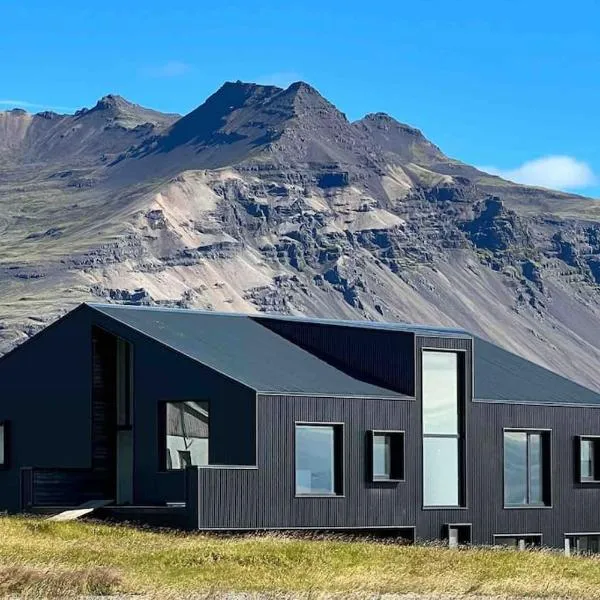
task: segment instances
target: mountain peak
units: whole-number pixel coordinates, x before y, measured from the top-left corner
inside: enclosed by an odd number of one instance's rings
[[[369,114],[352,124],[364,132],[384,150],[395,154],[405,161],[426,165],[446,159],[441,150],[427,139],[421,130],[401,122],[386,113],[377,112]]]
[[[386,130],[393,128],[400,130],[419,138],[426,139],[421,130],[399,121],[387,113],[381,112],[367,114],[361,121],[369,123],[380,129]]]
[[[92,109],[84,108],[75,112],[74,117],[81,118],[81,117],[99,119],[109,125],[122,127],[126,129],[133,129],[139,126],[148,124],[153,126],[162,128],[169,125],[179,118],[179,115],[167,114],[147,108],[132,102],[117,94],[108,94],[99,99]]]
[[[119,95],[113,94],[109,94],[100,98],[92,110],[118,110],[129,109],[137,106]]]
[[[303,81],[296,81],[289,85],[287,89],[289,91],[299,93],[315,94],[321,96],[317,89],[309,84]]]

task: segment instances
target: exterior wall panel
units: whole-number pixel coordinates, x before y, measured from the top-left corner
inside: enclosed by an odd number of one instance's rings
[[[471,340],[417,337],[417,401],[367,400],[356,398],[321,398],[282,396],[260,396],[258,408],[258,470],[246,472],[215,470],[199,473],[199,527],[207,528],[363,528],[415,526],[418,539],[435,539],[444,536],[447,523],[472,523],[472,543],[492,544],[494,534],[542,533],[545,544],[561,547],[564,532],[600,531],[600,484],[580,484],[576,482],[574,442],[577,435],[600,434],[600,407],[548,406],[473,402],[470,369],[472,363]],[[422,508],[422,468],[420,352],[423,347],[464,350],[467,373],[464,389],[466,424],[466,507],[454,509]],[[552,508],[504,509],[503,484],[503,429],[512,427],[552,429]],[[345,443],[344,461],[345,493],[343,497],[321,498],[295,497],[294,423],[298,421],[344,422]],[[371,429],[400,429],[405,431],[406,481],[393,484],[368,482],[366,432]]]
[[[408,395],[414,395],[414,334],[409,332],[390,331],[273,319],[261,317],[258,322],[344,372],[368,382]]]
[[[0,359],[0,419],[9,422],[11,427],[10,450],[10,463],[7,470],[0,470],[0,509],[13,512],[20,510],[21,492],[21,467],[51,468],[58,466],[74,469],[89,469],[91,465],[91,324],[87,309],[83,308],[74,311],[61,321],[45,329],[33,339]]]
[[[101,328],[130,342],[133,346],[134,504],[147,505],[184,501],[185,495],[185,471],[160,471],[164,441],[159,438],[159,417],[161,405],[168,401],[183,401],[192,400],[209,402],[211,440],[209,452],[211,464],[253,465],[256,459],[256,392],[149,338],[94,311],[94,323]]]
[[[258,403],[258,470],[231,470],[199,469],[199,527],[204,528],[304,528],[408,527],[416,524],[418,499],[415,488],[404,483],[371,483],[367,481],[366,447],[367,431],[371,429],[407,429],[407,445],[415,443],[413,429],[409,425],[414,416],[416,406],[414,401],[379,400],[352,398],[324,398],[281,396],[260,396]],[[317,497],[295,497],[295,457],[294,453],[295,423],[301,421],[344,422],[344,495],[325,498]],[[417,465],[409,459],[406,465],[406,478],[414,481],[417,474]]]

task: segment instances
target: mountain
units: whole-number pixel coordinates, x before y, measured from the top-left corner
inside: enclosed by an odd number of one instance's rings
[[[297,82],[286,88],[228,81],[195,110],[184,116],[161,114],[111,94],[70,116],[14,110],[0,113],[0,351],[5,351],[83,300],[144,303],[238,311],[270,311],[356,319],[413,321],[461,326],[589,386],[600,390],[600,203],[580,196],[514,184],[448,157],[418,130],[379,112],[353,122],[307,83]]]

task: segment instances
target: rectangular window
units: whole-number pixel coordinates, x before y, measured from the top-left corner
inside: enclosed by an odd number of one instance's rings
[[[424,505],[429,506],[459,506],[458,465],[459,460],[457,440],[452,438],[425,437],[423,441],[424,492]]]
[[[117,337],[116,342],[116,385],[117,407],[117,426],[122,429],[132,427],[132,346],[127,342]]]
[[[462,447],[463,443],[463,408],[461,398],[461,382],[463,378],[464,362],[457,352],[427,350],[422,353],[422,405],[423,447],[423,504],[428,507],[443,506],[460,506],[464,504],[462,475],[463,467]]]
[[[494,545],[510,547],[518,549],[524,549],[542,546],[542,534],[526,534],[522,535],[508,534],[494,534]]]
[[[296,473],[296,495],[343,495],[342,451],[343,437],[342,424],[297,424],[295,433]]]
[[[574,534],[566,534],[565,536],[569,541],[569,546],[571,551],[576,554],[596,554],[600,553],[600,534],[584,534],[580,535]]]
[[[164,429],[166,438],[163,442],[165,446],[165,463],[164,467],[170,470],[180,470],[190,466],[200,466],[209,464],[209,406],[207,402],[184,401],[186,402],[168,402],[164,404]]]
[[[404,481],[404,432],[400,431],[371,431],[371,469],[373,481]]]
[[[8,462],[8,443],[7,426],[6,422],[0,421],[0,468],[6,467]]]
[[[452,523],[446,525],[448,543],[450,547],[455,547],[462,545],[471,544],[472,538],[472,523],[458,523],[456,524]]]
[[[600,482],[600,437],[592,436],[579,436],[579,479],[581,483]]]
[[[504,435],[504,502],[506,507],[531,506],[543,506],[550,505],[550,431],[543,431],[505,430]]]

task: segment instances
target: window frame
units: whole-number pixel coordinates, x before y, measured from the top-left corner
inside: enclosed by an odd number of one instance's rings
[[[577,443],[576,446],[576,481],[581,484],[588,485],[600,485],[600,435],[590,435],[580,435],[576,436]],[[582,441],[592,441],[594,446],[593,451],[593,462],[592,466],[594,474],[593,477],[583,477],[581,470],[581,457]]]
[[[459,530],[457,531],[458,537],[458,546],[472,545],[472,534],[473,528],[472,523],[468,522],[460,522],[456,523],[452,523],[445,523],[443,528],[444,530],[443,536],[446,540],[450,541],[450,530],[453,529]]]
[[[513,533],[507,533],[493,534],[493,545],[497,547],[504,547],[509,548],[509,546],[505,546],[500,544],[496,544],[496,538],[515,538],[517,541],[515,548],[518,548],[518,544],[519,540],[529,538],[537,540],[540,543],[533,544],[528,547],[539,547],[543,546],[543,533],[521,533],[517,534]]]
[[[10,422],[7,420],[0,420],[0,426],[3,430],[3,459],[0,463],[0,470],[8,470],[10,467]]]
[[[573,543],[576,538],[589,538],[591,537],[598,538],[600,543],[600,532],[568,532],[563,535],[563,541],[569,540],[570,550],[571,554],[580,555],[584,555],[593,554],[597,556],[600,554],[600,552],[594,552],[586,551],[582,552],[575,549]]]
[[[368,431],[368,450],[367,454],[368,460],[368,478],[369,482],[379,484],[406,482],[405,455],[405,430],[385,429],[373,429]],[[394,468],[394,462],[393,445],[390,446],[390,477],[377,477],[374,472],[374,439],[376,435],[388,435],[392,437],[400,438],[399,449],[400,447],[400,463],[399,468]]]
[[[205,404],[208,406],[209,422],[209,437],[204,439],[208,439],[208,465],[199,465],[198,468],[202,468],[211,465],[210,454],[211,456],[211,402],[207,399],[190,398],[178,400],[161,400],[158,404],[158,425],[157,429],[158,437],[158,442],[157,446],[159,450],[158,455],[158,471],[161,473],[175,473],[179,472],[184,473],[186,469],[168,468],[167,459],[167,404],[176,404],[190,402],[201,404]]]
[[[421,492],[422,496],[421,509],[426,511],[433,510],[468,510],[467,459],[467,411],[468,402],[467,393],[468,387],[467,358],[468,350],[464,348],[445,348],[426,345],[420,348],[420,372],[419,376],[420,388],[420,400],[421,404],[419,416],[420,420],[421,450],[421,471],[422,481]],[[423,356],[427,353],[448,353],[456,355],[457,359],[457,434],[424,433],[424,412],[423,389],[424,362]],[[457,443],[458,465],[458,505],[425,504],[425,492],[424,451],[426,438],[456,439]]]
[[[309,421],[294,421],[293,428],[293,451],[292,455],[293,459],[294,487],[294,498],[345,498],[345,422]],[[334,494],[326,494],[298,493],[297,482],[297,428],[302,426],[309,427],[332,427],[334,432],[334,475]]]
[[[541,510],[553,508],[553,484],[552,486],[553,453],[552,428],[522,427],[504,427],[502,430],[502,483],[503,509],[508,510]],[[542,495],[545,499],[544,504],[506,504],[506,470],[505,463],[506,441],[505,434],[508,432],[519,432],[528,434],[540,434],[541,438],[542,464]],[[529,466],[529,435],[527,437],[526,464],[527,486],[527,495],[529,498],[529,483],[530,479]],[[495,534],[508,536],[508,534]],[[547,451],[547,458],[545,455]]]

